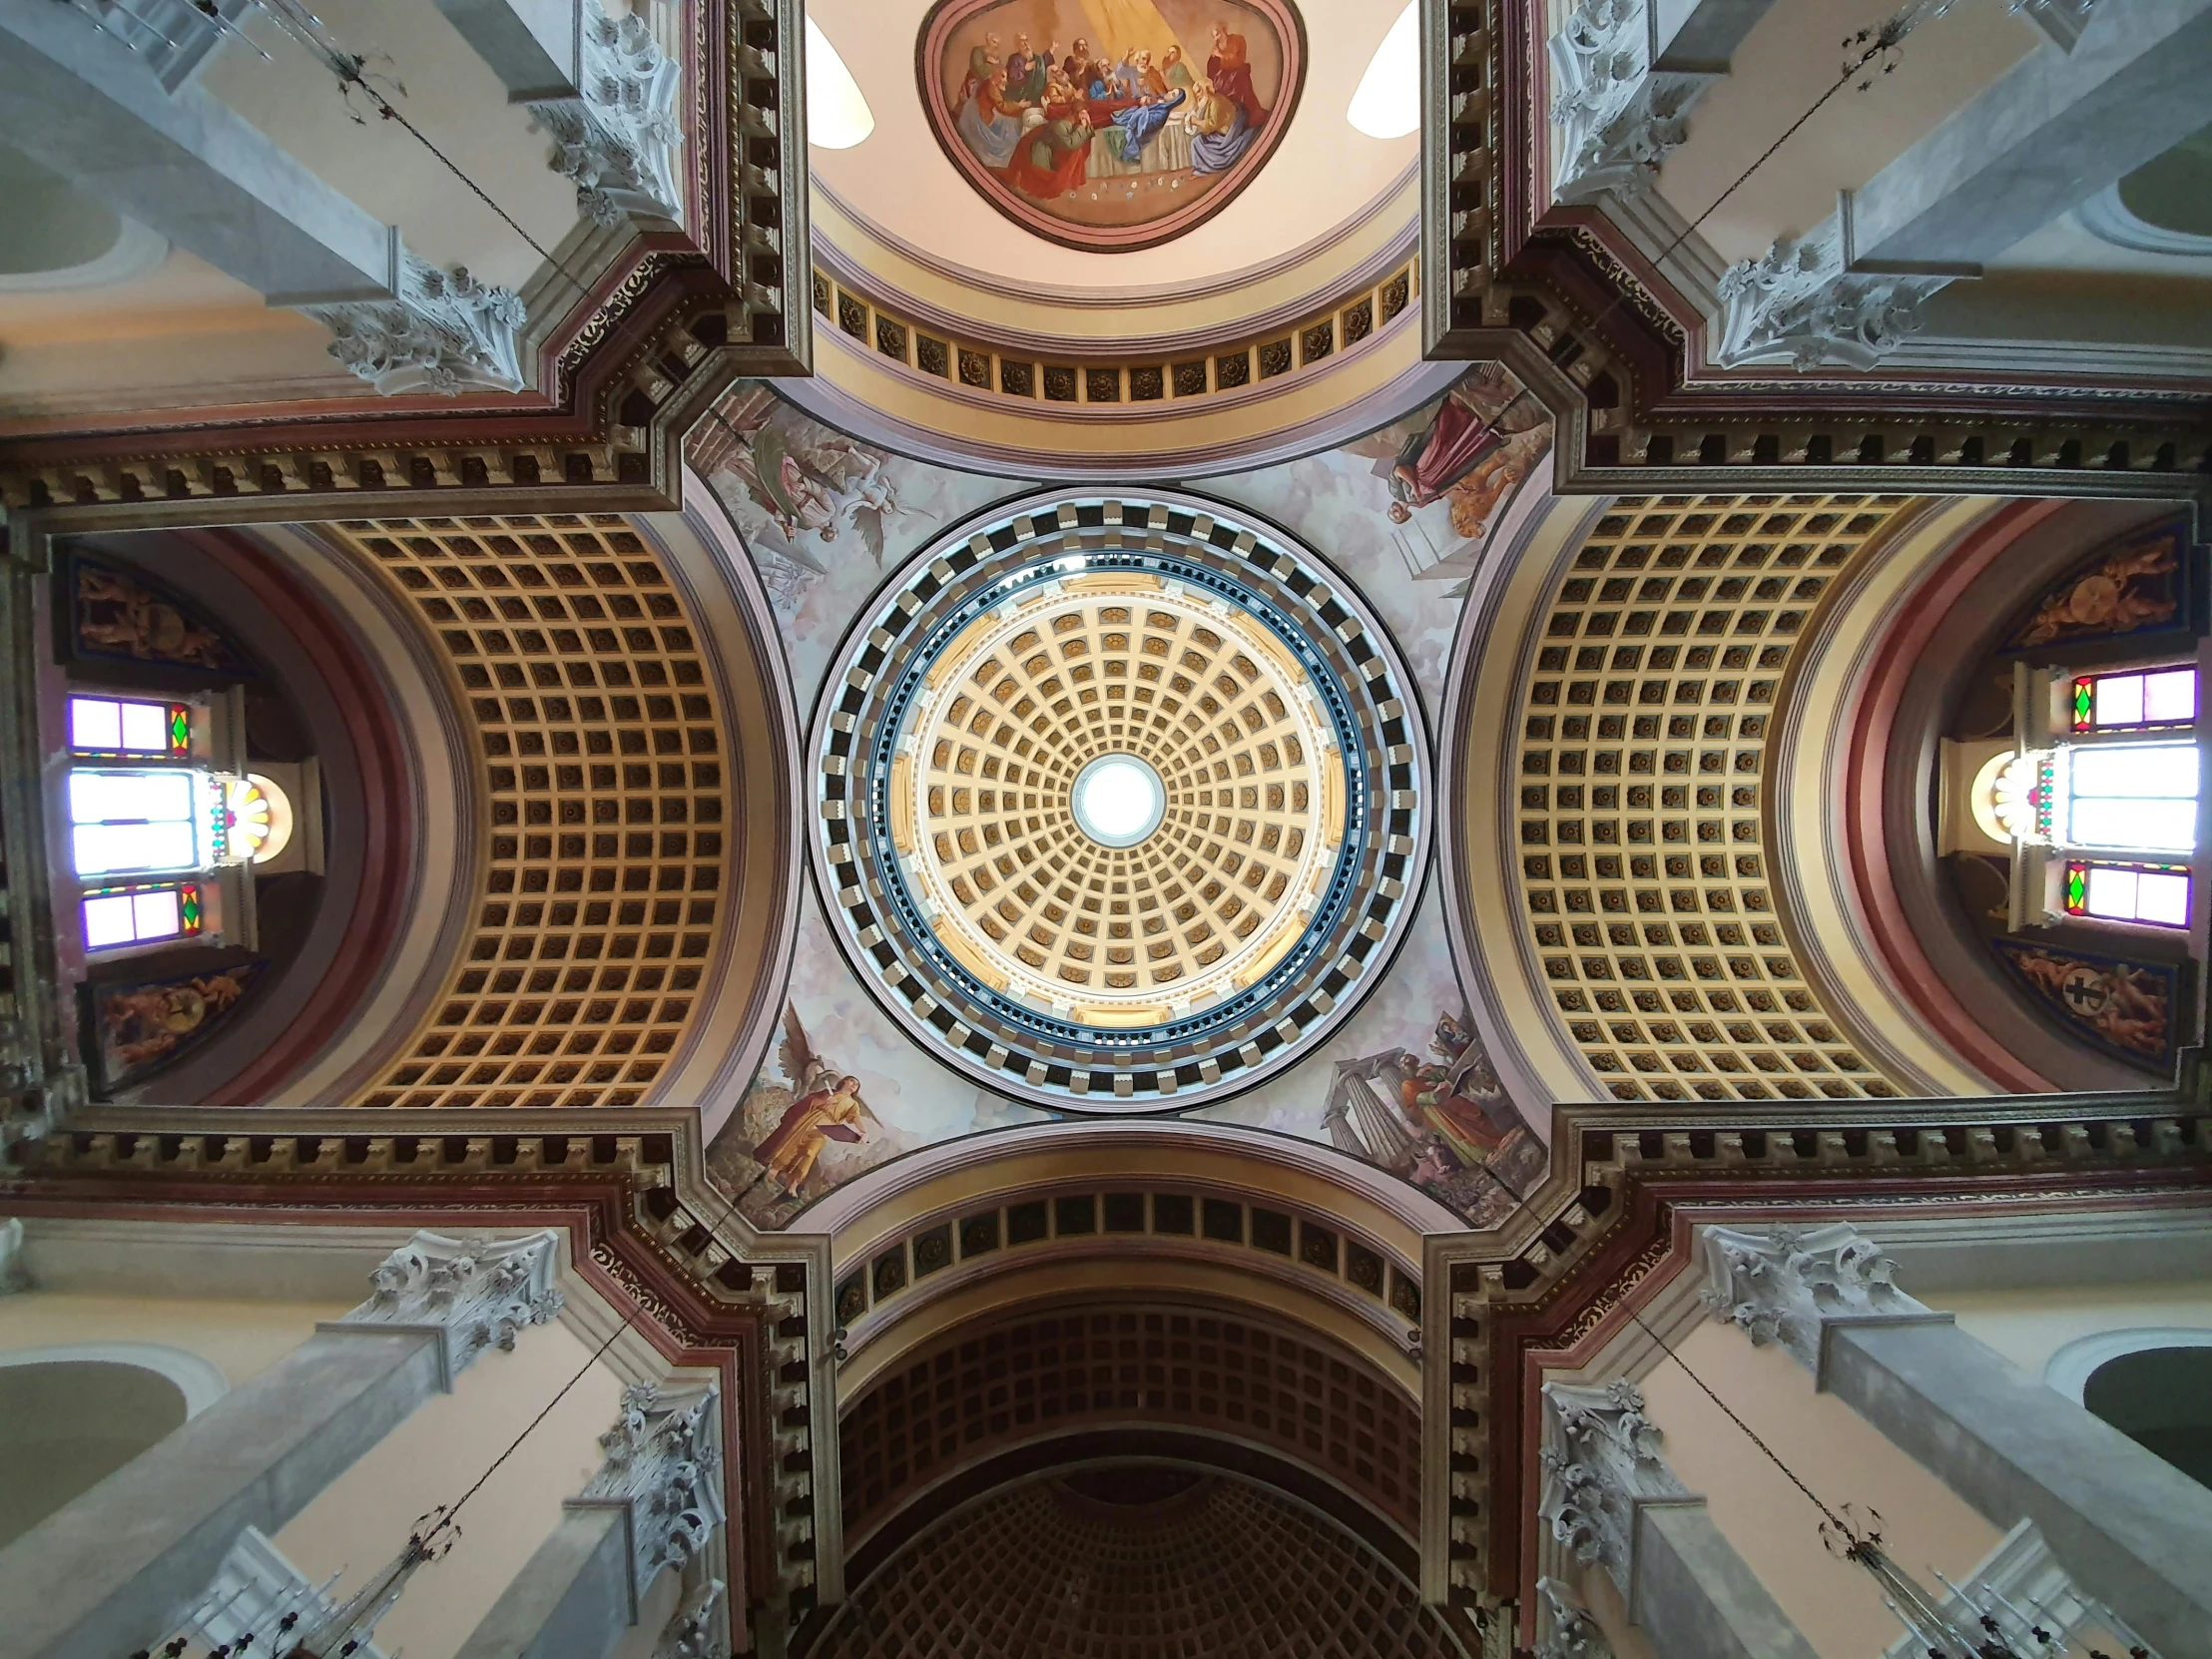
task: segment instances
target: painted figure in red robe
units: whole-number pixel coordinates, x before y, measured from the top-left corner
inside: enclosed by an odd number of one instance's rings
[[[1239,106],[1243,110],[1248,126],[1257,129],[1265,122],[1270,112],[1259,100],[1248,58],[1248,44],[1245,36],[1231,31],[1225,22],[1217,20],[1213,26],[1213,51],[1207,63],[1207,78],[1215,92]]]

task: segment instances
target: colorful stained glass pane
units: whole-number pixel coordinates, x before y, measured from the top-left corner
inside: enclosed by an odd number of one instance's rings
[[[2068,913],[2079,914],[2083,912],[2086,899],[2087,867],[2084,863],[2069,863],[2066,869],[2066,882],[2064,904]]]
[[[172,754],[179,757],[189,756],[191,737],[190,711],[188,706],[179,704],[169,706],[169,749]]]
[[[2073,729],[2078,732],[2088,730],[2092,727],[2094,681],[2089,678],[2077,678],[2073,685]]]
[[[183,931],[189,933],[200,932],[203,916],[201,889],[196,885],[181,888],[180,905],[180,917]]]

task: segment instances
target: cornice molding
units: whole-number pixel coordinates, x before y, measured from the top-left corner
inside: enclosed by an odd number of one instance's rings
[[[1424,1263],[1424,1422],[1445,1428],[1427,1437],[1423,1487],[1423,1595],[1432,1600],[1493,1607],[1513,1600],[1532,1569],[1524,1477],[1535,1365],[1577,1367],[1626,1325],[1618,1310],[1679,1276],[1687,1262],[1692,1221],[1893,1218],[2212,1203],[2212,1075],[2192,1049],[2173,1089],[2111,1094],[1869,1101],[1564,1105],[1556,1108],[1551,1171],[1498,1230],[1429,1240]]]
[[[1880,375],[1705,374],[1699,353],[1706,316],[1605,215],[1585,208],[1546,209],[1546,50],[1539,9],[1493,0],[1422,0],[1423,343],[1430,357],[1542,359],[1559,421],[1563,488],[1628,492],[1872,488],[1888,491],[2201,495],[2212,463],[2212,399],[2201,384],[2050,376],[2027,373],[1915,372],[1893,360]]]
[[[730,1512],[744,1518],[731,1564],[733,1596],[755,1611],[770,1600],[809,1605],[842,1598],[842,1558],[833,1379],[823,1337],[831,1327],[828,1238],[758,1233],[708,1181],[695,1112],[643,1108],[623,1113],[618,1134],[603,1113],[502,1112],[495,1135],[482,1117],[463,1110],[380,1115],[371,1134],[358,1113],[325,1110],[162,1108],[87,1112],[66,1131],[21,1149],[0,1183],[0,1208],[15,1216],[164,1220],[186,1225],[256,1223],[434,1226],[447,1231],[566,1227],[575,1271],[618,1306],[672,1366],[715,1367],[725,1378],[724,1443],[732,1446]]]
[[[565,510],[674,507],[680,495],[680,439],[699,407],[742,375],[808,374],[812,361],[803,53],[777,49],[802,37],[802,0],[687,0],[683,25],[684,82],[689,92],[685,229],[639,235],[543,341],[537,359],[543,394],[338,400],[87,420],[66,431],[15,435],[0,447],[0,503],[81,523],[108,521],[100,508],[167,503],[165,523],[499,511],[525,493],[542,504],[559,494]],[[403,498],[436,495],[434,506],[399,507],[367,499],[388,491]]]

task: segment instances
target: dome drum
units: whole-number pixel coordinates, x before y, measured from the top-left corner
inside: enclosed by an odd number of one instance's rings
[[[1160,494],[1105,500],[1055,495],[997,508],[924,553],[844,644],[818,725],[818,865],[842,949],[893,1016],[936,1053],[1005,1094],[1082,1111],[1150,1110],[1253,1085],[1343,1019],[1397,943],[1425,858],[1425,741],[1391,645],[1342,582],[1276,531],[1208,502]]]

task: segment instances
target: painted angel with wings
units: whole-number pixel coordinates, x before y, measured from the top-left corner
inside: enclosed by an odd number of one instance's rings
[[[779,1063],[794,1087],[787,1091],[776,1085],[755,1091],[758,1104],[774,1111],[776,1093],[788,1096],[776,1128],[756,1145],[752,1156],[764,1166],[765,1174],[788,1197],[799,1197],[829,1140],[857,1144],[868,1139],[868,1126],[881,1126],[859,1097],[859,1079],[833,1071],[814,1050],[795,1009],[787,1006],[784,1021],[786,1035],[778,1048]]]

